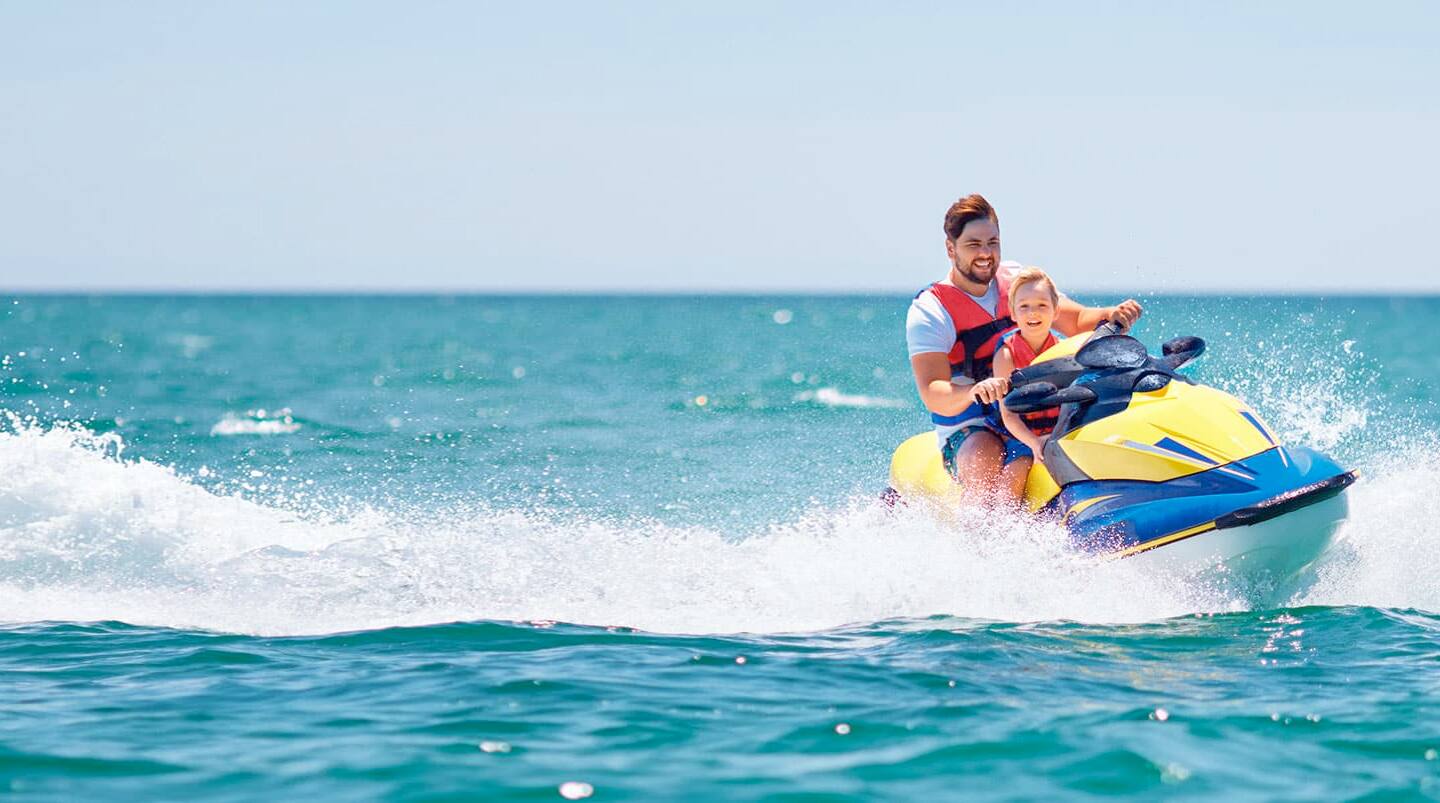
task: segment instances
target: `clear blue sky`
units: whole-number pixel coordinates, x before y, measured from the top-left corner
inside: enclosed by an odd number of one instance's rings
[[[1440,3],[639,3],[121,3],[0,1],[0,288],[910,290],[944,273],[942,212],[957,195],[979,190],[1000,209],[1006,257],[1046,266],[1072,289],[1440,290],[1440,260],[1432,233],[1440,216]]]

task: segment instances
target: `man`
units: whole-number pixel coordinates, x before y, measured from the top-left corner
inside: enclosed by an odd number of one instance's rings
[[[1001,261],[998,215],[981,195],[972,194],[951,205],[945,217],[946,251],[952,266],[946,277],[921,291],[912,302],[906,321],[907,346],[919,393],[934,423],[947,470],[967,489],[967,496],[983,504],[1002,497],[999,492],[1023,482],[1023,477],[1011,476],[1027,463],[1006,465],[1004,442],[993,417],[988,415],[987,405],[998,404],[1010,390],[1008,379],[991,377],[994,354],[999,336],[1014,325],[1008,310],[1009,279],[1020,267],[1017,263]],[[1061,295],[1053,326],[1067,336],[1090,331],[1107,318],[1128,327],[1143,314],[1140,305],[1131,298],[1114,307],[1085,307]]]

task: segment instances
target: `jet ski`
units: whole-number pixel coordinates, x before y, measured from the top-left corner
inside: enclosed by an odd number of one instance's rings
[[[1001,403],[1019,414],[1059,406],[1058,423],[1028,475],[1024,501],[1031,512],[1061,522],[1075,550],[1097,556],[1163,564],[1184,570],[1216,571],[1268,586],[1291,581],[1310,567],[1328,550],[1349,511],[1345,492],[1357,477],[1326,456],[1306,447],[1282,443],[1256,412],[1236,397],[1196,382],[1178,371],[1206,350],[1199,337],[1178,337],[1164,344],[1157,358],[1138,341],[1106,323],[1092,334],[1061,341],[1012,376],[1012,390]],[[887,498],[892,501],[923,497],[943,502],[956,502],[964,493],[942,465],[936,436],[931,431],[907,440],[893,453]]]

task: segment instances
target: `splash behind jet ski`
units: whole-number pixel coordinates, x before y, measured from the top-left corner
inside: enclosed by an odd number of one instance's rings
[[[1270,583],[1287,581],[1311,566],[1330,546],[1348,513],[1345,491],[1357,478],[1330,458],[1306,447],[1283,444],[1252,409],[1236,397],[1193,381],[1178,370],[1204,352],[1205,343],[1196,336],[1167,341],[1158,357],[1149,354],[1139,341],[1104,327],[1090,336],[1061,341],[1011,377],[1012,390],[1002,403],[1019,414],[1059,406],[1059,421],[1027,478],[1024,502],[1033,513],[1060,521],[1077,551],[1095,555],[1233,573]],[[892,457],[890,498],[924,497],[956,502],[964,493],[944,469],[933,432],[903,442]]]

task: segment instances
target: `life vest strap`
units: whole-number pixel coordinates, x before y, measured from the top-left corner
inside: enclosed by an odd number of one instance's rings
[[[964,353],[964,362],[959,365],[965,376],[976,382],[990,378],[993,374],[993,351],[983,366],[976,363],[976,352],[988,341],[997,334],[1014,326],[1015,322],[1007,315],[976,327],[957,333],[957,340],[962,344]],[[952,363],[952,376],[955,375],[956,366]]]

